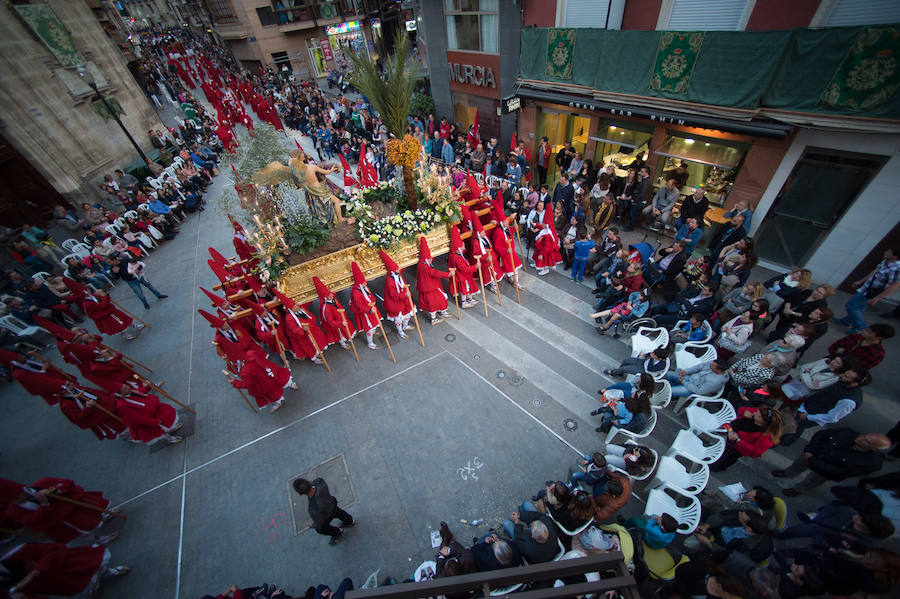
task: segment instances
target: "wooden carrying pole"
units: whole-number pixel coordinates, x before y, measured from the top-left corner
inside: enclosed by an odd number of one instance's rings
[[[310,339],[311,342],[318,355],[321,359],[324,365],[329,373],[331,372],[330,366],[328,364],[323,352],[319,347],[312,333],[311,333],[309,325],[306,323],[301,323],[302,327]]]
[[[486,296],[485,288],[481,266],[481,261],[482,255],[476,255],[476,261],[479,278],[480,283],[484,309],[485,316],[487,319],[488,315]]]
[[[379,317],[378,324],[381,332],[387,346],[393,362],[396,364],[396,359],[393,353],[392,348],[389,341],[382,323],[382,319]],[[371,308],[375,308],[375,303],[374,302],[370,303]]]
[[[119,518],[126,519],[125,515],[119,512],[105,509],[93,504],[54,493],[48,494],[48,498],[51,499],[90,509],[111,515]]]
[[[110,299],[110,301],[115,307],[129,316],[133,319],[136,320],[142,324],[147,328],[153,328],[148,323],[138,317],[134,314],[125,309],[120,305]]]
[[[521,253],[522,253],[521,257],[523,270],[527,272],[526,261],[527,263],[527,257],[524,246],[522,243],[520,235],[517,224],[513,229],[517,238]]]
[[[455,271],[457,270],[454,268],[449,268],[451,283],[451,289],[454,299],[458,316],[458,320],[461,320],[461,315],[459,303],[456,286]]]
[[[491,275],[494,282],[495,290],[498,296],[498,301],[501,308],[502,306],[502,297],[500,292],[499,285],[500,281],[498,281],[495,273],[493,267],[492,260],[488,260],[488,264]]]
[[[234,388],[239,392],[241,396],[254,413],[258,414],[258,410],[253,405],[244,393],[242,389]],[[223,369],[221,372],[227,376],[231,380],[233,375],[227,371]]]
[[[154,372],[152,369],[140,362],[128,356],[117,350],[111,348],[103,343],[99,343],[100,347],[101,347],[110,351],[118,354],[124,359],[142,368],[150,373]]]
[[[94,400],[83,395],[79,389],[75,389],[74,392],[76,396],[86,401],[95,401],[94,407],[106,414],[121,424],[125,424],[124,423],[120,416],[100,405]]]
[[[512,247],[508,245],[508,251],[510,260],[513,268],[514,282],[516,290],[517,303],[521,304],[517,271],[514,264]]]
[[[179,401],[163,390],[159,386],[132,370],[134,378],[146,384],[157,392],[188,411],[192,414],[196,415],[195,411]]]
[[[407,297],[410,303],[411,308],[412,306],[413,317],[417,330],[420,340],[421,345],[424,349],[425,346],[423,337],[419,323],[417,317],[415,306],[412,301],[411,294],[408,285],[405,288]]]
[[[341,315],[344,326],[344,331],[347,335],[349,341],[354,355],[357,362],[360,362],[353,338],[349,331],[349,327],[344,308],[336,308]]]

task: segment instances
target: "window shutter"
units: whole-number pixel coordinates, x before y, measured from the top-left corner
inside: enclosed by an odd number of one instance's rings
[[[608,0],[566,0],[565,27],[594,28],[606,28],[609,4]]]
[[[900,23],[900,3],[896,0],[837,0],[825,23],[827,27],[840,26],[871,25]]]
[[[666,27],[667,30],[676,31],[735,31],[739,29],[742,17],[747,6],[747,0],[717,0],[713,2],[706,0],[673,0],[672,6]]]

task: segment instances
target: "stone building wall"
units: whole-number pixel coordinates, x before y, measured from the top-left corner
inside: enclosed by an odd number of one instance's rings
[[[0,19],[0,131],[61,194],[74,204],[99,198],[97,184],[104,174],[138,159],[137,154],[114,120],[104,121],[88,102],[92,93],[72,69],[63,69],[55,57],[7,5],[0,9],[6,13]],[[125,113],[120,118],[144,151],[151,149],[146,131],[163,126],[150,102],[130,74],[120,52],[107,36],[85,3],[80,0],[48,0],[57,16],[69,31],[76,46],[88,62],[101,90],[107,96],[117,99]]]

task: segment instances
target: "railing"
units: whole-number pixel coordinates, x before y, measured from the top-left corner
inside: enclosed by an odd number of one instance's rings
[[[414,599],[479,591],[486,597],[490,597],[491,593],[514,585],[545,581],[548,588],[518,591],[512,596],[516,599],[562,599],[587,594],[616,590],[626,599],[640,599],[634,578],[628,572],[621,552],[610,552],[605,554],[457,576],[386,586],[373,589],[356,589],[345,594],[346,599]],[[554,589],[553,582],[557,579],[580,575],[593,572],[610,573],[611,577],[596,581],[565,585]]]

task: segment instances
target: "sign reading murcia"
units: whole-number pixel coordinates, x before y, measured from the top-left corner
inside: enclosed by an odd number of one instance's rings
[[[489,87],[496,88],[497,86],[494,74],[492,67],[487,66],[453,63],[448,63],[448,67],[450,80],[460,83],[474,85],[480,87]]]

